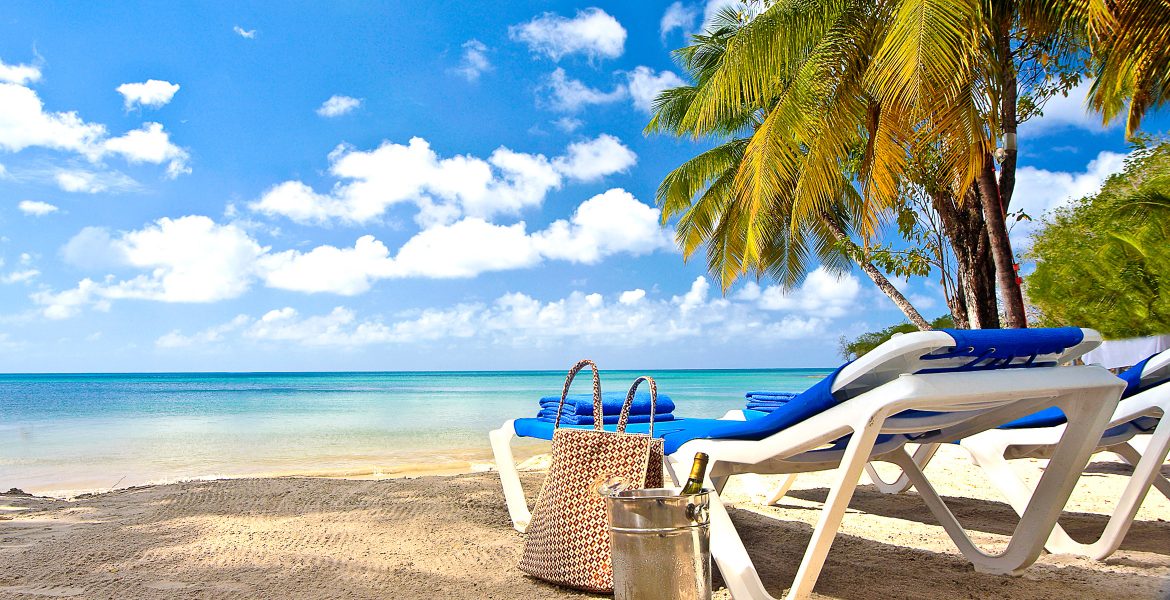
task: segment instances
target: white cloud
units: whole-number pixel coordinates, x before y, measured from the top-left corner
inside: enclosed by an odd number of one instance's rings
[[[135,189],[138,185],[134,180],[117,171],[96,172],[80,169],[59,169],[53,172],[52,178],[59,188],[67,192],[84,193],[98,193],[108,190],[126,191]]]
[[[200,345],[206,345],[218,343],[225,339],[225,334],[235,331],[248,324],[252,320],[246,315],[237,315],[232,321],[205,329],[190,336],[183,336],[179,330],[173,330],[159,337],[155,343],[156,347],[163,348],[182,348]]]
[[[128,110],[138,106],[144,106],[152,108],[159,108],[170,102],[181,86],[166,81],[150,79],[145,82],[139,83],[125,83],[117,87],[116,91],[124,97],[124,106]]]
[[[423,230],[406,242],[393,257],[383,243],[369,235],[359,238],[352,249],[322,245],[306,253],[293,250],[267,255],[258,261],[268,287],[307,292],[324,292],[348,295],[364,293],[376,280],[398,278],[469,278],[483,273],[532,267],[548,259],[591,264],[613,255],[624,253],[637,255],[674,247],[669,237],[659,226],[659,211],[640,202],[624,190],[613,189],[583,202],[569,219],[556,221],[544,230],[528,233],[524,222],[500,226],[475,217],[465,218],[448,225],[437,225]]]
[[[460,64],[454,71],[471,82],[477,81],[481,74],[493,68],[487,56],[488,48],[485,44],[475,39],[470,39],[462,45],[463,52]]]
[[[780,286],[774,285],[761,290],[756,302],[761,309],[803,313],[812,316],[837,317],[843,316],[856,307],[856,301],[861,291],[860,281],[852,274],[845,274],[839,277],[832,274],[821,266],[810,273],[799,287],[791,290],[786,290]]]
[[[260,199],[248,205],[251,210],[272,216],[281,215],[299,223],[323,223],[335,220],[350,223],[365,223],[377,219],[393,205],[410,202],[420,208],[415,220],[427,227],[451,223],[462,217],[490,218],[496,215],[513,215],[526,208],[539,206],[549,191],[561,187],[563,175],[578,179],[583,175],[595,178],[625,168],[633,155],[612,136],[603,136],[612,140],[585,142],[578,153],[598,143],[609,150],[599,156],[610,161],[591,169],[572,160],[572,146],[566,156],[549,161],[544,155],[520,153],[500,146],[486,160],[464,154],[441,159],[424,138],[412,138],[407,145],[386,142],[372,151],[361,151],[343,145],[330,154],[330,173],[341,180],[326,193],[319,193],[301,181],[286,181],[267,190]]]
[[[447,225],[443,225],[424,230],[405,243],[395,258],[395,276],[416,277],[455,278],[472,277],[480,273],[531,267],[541,262],[541,253],[525,231],[526,227],[523,222],[508,226],[494,224],[472,217]]]
[[[1053,210],[1067,204],[1071,201],[1097,192],[1108,176],[1121,171],[1127,155],[1103,150],[1087,164],[1084,172],[1068,172],[1050,171],[1029,166],[1018,167],[1010,211],[1022,210],[1034,220],[1015,223],[1011,231],[1014,245],[1018,245],[1021,249],[1029,244],[1028,237],[1035,229],[1041,218]]]
[[[17,152],[29,147],[37,146],[80,153],[97,160],[101,154],[99,141],[106,136],[106,128],[99,124],[87,123],[74,112],[45,112],[43,104],[33,89],[11,83],[0,83],[0,105],[5,109],[0,111],[0,149]]]
[[[615,18],[598,8],[588,8],[580,11],[571,19],[551,13],[546,13],[526,23],[509,27],[509,35],[512,39],[526,43],[532,52],[546,55],[556,61],[569,54],[580,53],[592,59],[601,58],[616,58],[622,55],[627,32]]]
[[[334,95],[324,102],[315,112],[320,116],[328,118],[341,116],[350,113],[362,104],[362,100],[348,96]]]
[[[580,81],[569,78],[563,68],[559,67],[548,76],[545,87],[549,91],[548,100],[549,106],[555,110],[566,112],[576,112],[585,107],[592,105],[612,103],[625,99],[628,90],[622,85],[617,85],[612,91],[608,92],[589,87]]]
[[[167,174],[170,179],[182,174],[189,174],[192,170],[186,165],[189,158],[188,152],[170,142],[169,135],[159,123],[147,122],[139,129],[128,132],[122,136],[106,140],[104,144],[106,151],[119,154],[132,163],[145,163],[158,164],[167,163]]]
[[[667,344],[690,338],[707,342],[736,340],[770,347],[785,340],[823,337],[831,320],[822,316],[803,316],[762,310],[753,303],[708,298],[710,285],[704,277],[698,277],[684,294],[667,298],[649,297],[643,289],[628,290],[612,296],[574,291],[564,298],[543,301],[521,292],[505,293],[489,303],[462,303],[447,307],[435,307],[399,314],[393,321],[377,317],[362,319],[350,308],[338,307],[322,315],[303,315],[291,306],[273,310],[254,320],[242,317],[187,337],[177,330],[163,336],[170,345],[223,342],[225,332],[236,332],[245,340],[306,346],[356,347],[377,344],[417,343],[432,340],[477,340],[492,347],[507,346],[543,347],[580,342],[618,346],[644,345],[646,340],[630,332],[654,331],[654,339]]]
[[[27,270],[15,271],[7,274],[0,278],[0,282],[5,284],[22,283],[28,282],[40,275],[39,271],[35,269],[25,269]]]
[[[595,263],[607,256],[619,253],[644,254],[657,250],[675,248],[670,236],[659,226],[660,210],[641,203],[625,190],[615,188],[593,197],[580,205],[568,221],[560,220],[554,222],[545,230],[534,234],[539,251],[546,257],[576,262]]]
[[[24,85],[41,80],[41,72],[38,67],[30,65],[9,65],[0,60],[0,82]]]
[[[592,181],[609,174],[626,171],[636,163],[636,154],[615,137],[607,134],[601,134],[596,139],[570,144],[565,155],[554,160],[553,164],[559,172],[571,178],[583,181]]]
[[[244,38],[249,39],[254,39],[257,33],[257,29],[247,30],[238,25],[234,25],[233,30],[236,34]]]
[[[625,305],[630,305],[635,304],[645,298],[646,294],[645,290],[640,288],[622,292],[619,297],[619,303]]]
[[[553,125],[565,133],[572,133],[584,125],[584,122],[580,119],[568,116],[564,116],[553,121]]]
[[[660,35],[663,40],[673,31],[676,29],[686,32],[691,31],[694,27],[698,12],[697,8],[685,5],[680,1],[675,1],[667,8],[662,17],[660,23]]]
[[[1048,100],[1043,109],[1043,115],[1034,117],[1019,126],[1020,137],[1040,137],[1060,130],[1074,128],[1096,133],[1104,132],[1107,128],[1102,122],[1101,116],[1090,111],[1087,106],[1087,97],[1093,82],[1087,80],[1068,91],[1067,95],[1056,95]],[[1115,120],[1109,127],[1120,125],[1120,120]]]
[[[57,206],[41,201],[23,200],[18,203],[18,209],[24,214],[38,217],[47,215],[58,210]]]
[[[659,225],[660,210],[641,203],[625,190],[612,189],[583,202],[569,219],[555,221],[544,230],[528,233],[525,222],[501,226],[477,217],[465,217],[449,224],[431,224],[404,243],[393,257],[387,245],[370,235],[360,237],[351,249],[322,245],[308,251],[288,250],[277,252],[262,246],[238,224],[221,225],[202,215],[160,219],[142,229],[113,235],[106,229],[86,226],[61,249],[67,263],[86,269],[129,268],[145,272],[134,277],[120,280],[110,275],[100,282],[85,279],[76,289],[55,293],[46,289],[31,296],[48,318],[67,318],[88,304],[107,307],[112,299],[139,299],[166,302],[212,302],[241,296],[257,278],[272,288],[311,293],[324,292],[345,295],[363,294],[378,280],[397,278],[467,278],[487,272],[526,268],[550,259],[589,264],[619,253],[638,255],[674,247],[669,236]]]
[[[687,85],[684,80],[671,71],[663,71],[656,74],[653,69],[645,66],[638,66],[631,72],[627,73],[628,81],[628,89],[635,107],[649,114],[653,109],[653,102],[664,89]]]
[[[96,162],[111,154],[121,155],[132,163],[167,164],[167,173],[171,178],[190,171],[186,164],[189,157],[186,151],[172,143],[161,124],[148,122],[140,128],[110,139],[105,125],[85,122],[76,112],[45,112],[43,103],[32,89],[11,83],[0,83],[0,123],[0,150],[18,152],[29,147],[41,147],[77,153],[92,162]]]
[[[344,295],[356,295],[369,290],[372,280],[389,276],[392,272],[393,264],[386,246],[371,235],[366,235],[358,239],[353,248],[338,248],[331,246],[320,246],[306,253],[290,250],[266,256],[260,261],[264,267],[266,283],[269,287],[310,293],[329,292]]]
[[[91,303],[107,307],[111,299],[138,299],[165,302],[212,302],[237,297],[247,290],[255,275],[258,259],[268,251],[236,225],[218,225],[205,216],[186,216],[175,219],[163,218],[140,230],[122,233],[115,238],[99,228],[86,228],[67,244],[62,251],[67,260],[76,260],[78,252],[93,252],[104,261],[148,272],[131,279],[116,281],[112,276],[100,283],[85,278],[75,289],[57,293],[43,291],[33,295],[33,301],[42,306],[43,315],[50,318],[64,318],[74,315],[83,305]]]

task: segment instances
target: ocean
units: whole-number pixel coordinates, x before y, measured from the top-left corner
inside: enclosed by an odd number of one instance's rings
[[[63,495],[201,478],[296,475],[380,477],[417,472],[458,471],[489,464],[491,455],[486,433],[512,417],[535,416],[539,397],[560,394],[564,372],[513,371],[501,372],[212,373],[0,375],[0,489],[19,488],[31,493]],[[777,369],[769,370],[603,371],[602,391],[625,391],[638,374],[653,375],[662,393],[672,397],[678,416],[715,418],[744,404],[744,393],[753,390],[803,391],[832,370],[826,369]],[[587,371],[574,382],[573,392],[589,391]],[[544,447],[533,442],[530,454]]]

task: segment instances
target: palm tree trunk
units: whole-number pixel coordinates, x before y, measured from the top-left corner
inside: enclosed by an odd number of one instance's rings
[[[1003,298],[1006,326],[1010,328],[1025,328],[1027,324],[1021,290],[1014,267],[1014,260],[1006,226],[1004,214],[991,156],[986,156],[983,171],[977,181],[979,188],[996,275],[998,286]]]
[[[856,262],[877,287],[891,299],[895,304],[915,326],[924,331],[933,329],[930,325],[896,287],[870,262],[860,257],[860,253],[854,252]],[[837,241],[852,250],[857,250],[857,246],[848,235],[846,231],[828,214],[822,213],[820,218]]]

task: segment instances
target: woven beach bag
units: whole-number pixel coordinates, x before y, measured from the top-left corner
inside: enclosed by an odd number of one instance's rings
[[[564,386],[554,428],[549,472],[540,490],[525,536],[525,548],[518,568],[532,576],[561,585],[596,592],[612,592],[613,582],[609,525],[603,493],[616,485],[631,489],[661,487],[663,479],[663,440],[653,438],[654,405],[658,399],[656,385],[650,377],[639,377],[633,384],[623,405],[616,431],[605,431],[599,376],[596,365],[591,360],[582,360],[569,371]],[[594,429],[561,428],[558,423],[573,377],[586,365],[592,370]],[[647,381],[651,396],[650,434],[624,433],[637,386],[643,381]]]

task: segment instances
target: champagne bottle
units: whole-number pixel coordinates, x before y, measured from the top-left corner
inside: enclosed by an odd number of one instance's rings
[[[708,464],[709,458],[706,453],[698,452],[695,456],[693,464],[688,479],[682,488],[681,495],[688,495],[697,493],[702,489],[703,485],[705,472]]]

